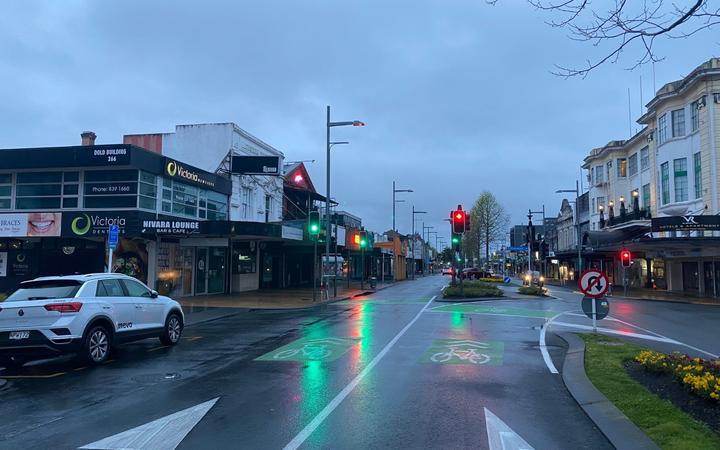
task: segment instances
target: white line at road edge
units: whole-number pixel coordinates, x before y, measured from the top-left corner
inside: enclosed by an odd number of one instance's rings
[[[284,448],[284,450],[296,450],[322,423],[341,403],[352,391],[369,373],[389,351],[413,324],[417,321],[428,306],[438,296],[433,296],[418,313],[373,359],[360,373],[317,414]]]
[[[555,374],[559,373],[551,359],[546,346],[546,330],[549,326],[551,322],[566,312],[562,312],[547,320],[546,322],[542,327],[540,332],[539,343],[540,350],[543,357],[545,363],[551,373]]]

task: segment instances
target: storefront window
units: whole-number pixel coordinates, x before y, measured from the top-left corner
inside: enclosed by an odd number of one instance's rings
[[[156,289],[160,294],[175,297],[192,294],[193,252],[193,248],[189,247],[182,247],[176,243],[171,243],[163,242],[158,245],[157,256],[157,274]]]
[[[239,274],[256,273],[256,252],[252,250],[249,242],[234,242],[232,249],[232,274]]]

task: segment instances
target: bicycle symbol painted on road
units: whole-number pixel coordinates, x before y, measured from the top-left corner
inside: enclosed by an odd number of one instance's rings
[[[440,364],[498,365],[502,365],[502,359],[504,347],[503,343],[494,341],[484,342],[469,340],[447,339],[441,339],[435,341],[420,359],[420,362]]]
[[[334,361],[345,353],[354,345],[359,342],[363,338],[341,338],[330,337],[316,339],[302,338],[297,340],[254,359],[258,361],[296,361],[300,362],[317,361]]]

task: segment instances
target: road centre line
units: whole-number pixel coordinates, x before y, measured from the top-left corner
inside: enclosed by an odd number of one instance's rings
[[[437,296],[433,296],[407,325],[375,356],[361,372],[320,411],[284,448],[284,450],[294,450],[304,443],[307,439],[323,422],[342,402],[354,389],[370,372],[390,350],[395,344],[420,317],[426,309]]]

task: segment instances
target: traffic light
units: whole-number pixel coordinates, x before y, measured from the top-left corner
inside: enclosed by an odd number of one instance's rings
[[[458,209],[451,212],[452,232],[454,233],[461,234],[466,231],[466,213],[462,210],[462,206],[458,205]]]
[[[625,267],[629,267],[631,266],[632,256],[630,251],[626,249],[622,249],[620,253],[620,257],[622,266]]]
[[[308,231],[311,236],[317,237],[320,232],[320,216],[318,211],[311,211],[308,216]]]
[[[461,235],[457,233],[453,233],[451,237],[451,241],[452,247],[455,250],[460,250],[461,244]]]
[[[471,228],[470,225],[470,216],[469,214],[465,214],[465,221],[464,230],[465,232],[469,232]]]
[[[368,247],[368,243],[367,232],[363,230],[361,230],[358,234],[359,239],[358,240],[358,244],[361,249],[364,249]]]

